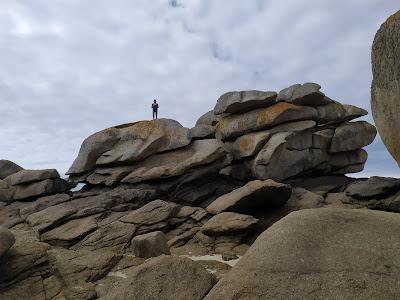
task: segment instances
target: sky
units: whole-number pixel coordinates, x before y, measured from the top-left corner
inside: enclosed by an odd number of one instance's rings
[[[199,116],[213,108],[219,96],[227,91],[256,89],[278,91],[295,83],[316,82],[322,86],[322,91],[332,99],[359,106],[370,111],[370,91],[371,73],[370,52],[373,38],[381,23],[400,8],[398,0],[250,0],[234,1],[212,0],[24,0],[0,0],[0,158],[12,160],[27,169],[55,168],[64,174],[72,163],[83,140],[95,132],[114,125],[151,118],[151,100],[157,97],[160,107],[159,116],[178,120],[183,126],[192,127]],[[364,171],[356,176],[400,176],[397,165],[378,137],[368,148],[369,158]],[[363,119],[373,123],[371,114]]]

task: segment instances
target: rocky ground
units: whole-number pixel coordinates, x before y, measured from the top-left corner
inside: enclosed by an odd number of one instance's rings
[[[400,259],[400,179],[377,177],[361,179],[349,178],[346,174],[362,171],[368,153],[362,149],[373,141],[376,135],[376,128],[367,122],[353,120],[368,114],[365,110],[349,105],[344,105],[327,97],[316,83],[295,84],[279,92],[252,91],[230,92],[221,96],[213,110],[203,115],[192,129],[185,128],[175,120],[163,119],[120,125],[96,133],[84,140],[78,155],[68,172],[70,178],[62,179],[56,170],[27,170],[7,160],[0,160],[0,299],[303,299],[337,298],[344,299],[399,298]],[[86,184],[80,191],[70,191],[78,183]]]

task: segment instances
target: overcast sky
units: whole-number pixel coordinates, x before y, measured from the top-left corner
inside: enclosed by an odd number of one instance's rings
[[[112,0],[95,1],[89,0],[0,0],[0,157],[12,160],[26,168],[57,168],[62,174],[66,171],[75,157],[84,138],[98,130],[114,125],[152,117],[150,107],[153,97],[159,100],[161,117],[174,118],[187,127],[192,127],[199,116],[213,107],[220,94],[232,90],[260,89],[277,91],[294,83],[317,82],[328,96],[341,102],[357,105],[370,111],[370,88],[371,76],[370,51],[374,34],[385,19],[400,8],[398,0],[325,0],[321,1],[299,0],[250,0],[234,1],[212,0]],[[400,176],[397,166],[378,137],[368,149],[369,159],[362,176],[378,175]]]

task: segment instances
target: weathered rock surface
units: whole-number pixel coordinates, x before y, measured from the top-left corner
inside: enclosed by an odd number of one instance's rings
[[[400,140],[398,137],[398,133],[400,126],[400,59],[400,10],[387,19],[381,26],[375,36],[372,47],[372,67],[373,79],[371,89],[371,107],[374,120],[380,135],[383,141],[390,153],[397,162],[400,163]]]
[[[399,257],[400,237],[400,218],[397,214],[362,210],[330,209],[312,209],[295,212],[276,223],[262,234],[239,262],[211,291],[205,299],[258,299],[275,298],[280,299],[297,298],[301,299],[318,298],[380,298],[396,298],[400,296],[400,292],[396,284],[400,277],[400,261]]]
[[[11,161],[2,159],[1,161],[0,159],[0,180],[4,179],[9,176],[22,170],[23,170],[23,168]]]
[[[196,125],[196,126],[190,129],[190,134],[193,140],[194,139],[199,139],[214,138],[215,136],[215,126],[207,125]]]
[[[121,182],[134,183],[155,179],[171,177],[182,175],[191,168],[201,165],[205,165],[224,157],[226,153],[221,142],[213,139],[195,141],[189,146],[176,151],[156,155],[135,165],[135,169],[124,178]]]
[[[218,198],[207,207],[206,210],[213,214],[218,214],[225,211],[238,212],[245,212],[258,209],[259,208],[272,208],[282,206],[289,199],[291,192],[291,186],[275,182],[272,180],[266,180],[264,181],[256,180],[248,183],[242,187]]]
[[[36,197],[54,194],[62,193],[69,190],[72,186],[67,182],[59,177],[54,179],[46,179],[42,181],[38,181],[29,183],[12,186],[8,184],[5,180],[0,184],[0,201],[9,202],[20,200],[33,199],[31,198]]]
[[[270,106],[276,103],[277,92],[265,91],[249,90],[251,91],[239,91],[229,92],[222,95],[218,100],[213,112],[217,115],[225,113],[242,113],[250,111],[256,109]]]
[[[296,104],[310,106],[320,106],[328,104],[333,101],[327,97],[325,97],[324,93],[320,92],[321,86],[315,83],[305,83],[303,84],[296,84],[282,90],[279,93],[276,100]]]
[[[353,197],[357,199],[380,199],[400,191],[400,179],[374,176],[366,180],[360,180],[353,183],[348,186],[345,191],[347,195]]]
[[[231,212],[224,212],[214,216],[203,225],[200,230],[205,234],[211,236],[216,236],[233,234],[242,233],[252,229],[258,223],[258,219],[248,215],[239,214]]]
[[[231,151],[236,158],[243,158],[252,156],[258,153],[272,135],[276,133],[283,132],[292,132],[303,131],[315,127],[316,123],[313,121],[297,121],[299,122],[287,123],[276,126],[270,129],[257,132],[251,133],[241,136],[235,140],[231,147]]]
[[[162,256],[151,259],[137,268],[129,277],[121,287],[110,291],[104,298],[108,300],[141,299],[155,300],[164,299],[184,300],[191,299],[195,300],[203,298],[213,286],[215,282],[214,276],[210,274],[198,263],[194,262],[187,258],[170,256]]]
[[[356,122],[352,122],[346,123],[340,125],[336,128],[331,142],[329,152],[343,152],[348,151],[357,150],[368,145],[372,143],[377,133],[375,127],[367,122],[363,121]]]
[[[190,136],[189,129],[183,127],[176,121],[168,119],[160,119],[151,121],[144,121],[122,125],[103,130],[87,138],[83,143],[79,152],[78,156],[66,174],[84,173],[91,170],[97,165],[101,165],[113,163],[132,162],[141,160],[153,154],[186,146],[190,143]]]
[[[60,177],[59,173],[55,169],[33,170],[28,170],[24,169],[24,170],[19,171],[5,178],[5,181],[9,184],[13,186],[19,185],[21,184],[35,182],[44,180],[49,179],[55,179]]]
[[[12,246],[15,242],[15,238],[13,234],[7,228],[0,226],[0,258],[1,260],[1,256],[5,254]]]
[[[316,120],[318,124],[335,124],[352,120],[359,117],[367,115],[368,113],[367,111],[361,108],[351,105],[346,105],[348,104],[343,105],[337,102],[334,102],[329,104],[321,106],[316,107],[318,112],[318,116]]]
[[[237,114],[224,117],[218,123],[216,131],[216,136],[223,140],[236,137],[253,131],[256,131],[270,127],[284,123],[303,120],[314,120],[317,116],[317,111],[311,107],[295,105],[287,103],[278,103],[274,105],[266,108],[254,110],[243,114]]]
[[[167,243],[167,239],[164,233],[160,231],[155,231],[145,234],[136,236],[132,241],[131,247],[135,256],[138,257],[145,258],[156,257],[164,254],[169,255],[171,254]]]

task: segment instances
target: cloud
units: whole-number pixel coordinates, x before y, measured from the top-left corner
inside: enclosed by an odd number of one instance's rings
[[[278,90],[297,82],[313,81],[320,83],[327,95],[340,101],[357,105],[369,110],[371,72],[370,49],[375,32],[386,18],[399,8],[392,0],[380,0],[320,1],[295,0],[291,1],[268,0],[229,1],[205,0],[99,1],[22,1],[1,1],[0,6],[0,56],[2,60],[0,71],[0,156],[13,160],[28,168],[56,167],[63,173],[73,161],[84,138],[96,131],[113,125],[151,117],[150,102],[156,97],[160,103],[160,115],[178,120],[186,126],[192,126],[200,115],[213,107],[219,95],[227,91],[249,89]],[[364,174],[398,174],[398,168],[378,139],[369,149],[369,160]]]

